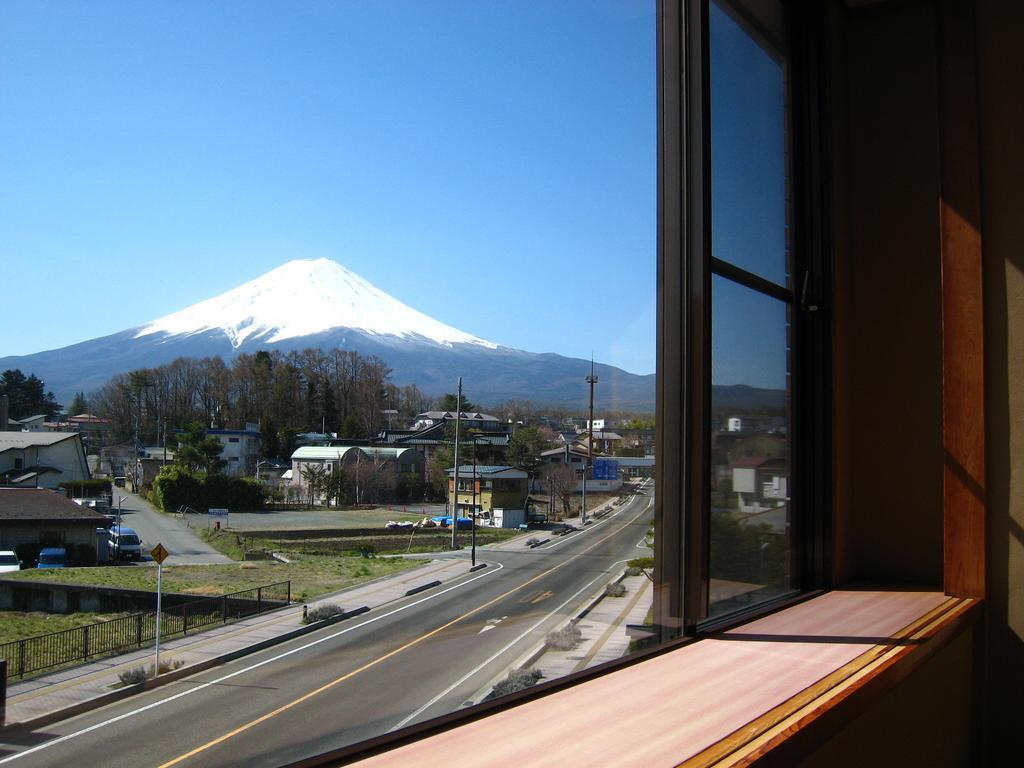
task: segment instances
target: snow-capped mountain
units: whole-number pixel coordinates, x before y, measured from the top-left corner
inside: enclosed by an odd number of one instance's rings
[[[236,349],[248,341],[259,341],[269,344],[322,333],[339,328],[358,330],[369,334],[428,340],[449,346],[458,343],[496,349],[497,345],[437,321],[399,301],[336,262],[322,259],[291,261],[237,288],[151,322],[136,332],[136,338],[158,334],[177,336],[222,331]]]
[[[522,398],[541,403],[582,405],[587,397],[585,378],[590,372],[590,361],[548,353],[527,352],[495,344],[440,322],[404,304],[337,263],[327,259],[291,261],[239,287],[141,326],[67,347],[29,355],[0,358],[0,370],[15,368],[38,375],[61,402],[69,403],[75,392],[93,392],[117,374],[168,363],[179,357],[232,357],[261,350],[345,349],[382,358],[392,370],[391,380],[398,385],[414,384],[431,396],[454,391],[457,378],[462,376],[473,399],[484,404]],[[654,375],[638,376],[608,365],[597,364],[599,407],[609,410],[654,410]]]

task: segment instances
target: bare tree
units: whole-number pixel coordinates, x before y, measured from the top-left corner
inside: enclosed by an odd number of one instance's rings
[[[546,465],[541,472],[545,489],[550,495],[559,499],[562,504],[562,513],[564,517],[569,516],[571,500],[578,482],[576,471],[568,465],[560,463]]]

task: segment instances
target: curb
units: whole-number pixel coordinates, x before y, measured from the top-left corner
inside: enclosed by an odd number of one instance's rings
[[[539,662],[547,652],[546,642],[542,642],[532,652],[516,661],[510,670],[526,670]],[[586,615],[607,596],[603,590],[597,595],[580,611],[563,626],[572,625],[583,619]],[[498,682],[505,677],[503,673],[486,685],[487,693],[478,700],[474,700],[473,704],[478,704],[485,700]],[[625,576],[625,569],[618,577],[607,584],[620,582]]]
[[[440,580],[434,580],[436,581],[429,582],[410,589],[406,591],[405,596],[411,596],[443,584]]]

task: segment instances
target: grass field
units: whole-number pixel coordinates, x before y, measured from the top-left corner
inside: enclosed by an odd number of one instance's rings
[[[164,566],[163,587],[166,591],[206,595],[217,595],[239,591],[275,582],[290,580],[293,600],[305,600],[379,577],[389,575],[421,565],[422,561],[407,560],[399,558],[364,558],[357,556],[310,556],[298,556],[289,564],[273,561],[255,561],[226,565]],[[155,590],[157,571],[155,567],[120,566],[113,567],[47,569],[31,569],[8,575],[15,579],[30,579],[99,586]]]
[[[34,636],[57,632],[111,619],[118,618],[125,614],[78,613],[66,615],[50,614],[35,612],[0,611],[0,644]]]
[[[440,529],[436,528],[407,533],[355,536],[337,536],[290,538],[285,531],[270,538],[249,536],[246,540],[248,545],[254,545],[288,553],[342,556],[365,551],[377,554],[400,554],[444,551],[450,548],[451,534],[450,529]],[[478,546],[500,542],[523,534],[516,530],[478,528],[476,540]],[[459,531],[457,541],[459,548],[469,547],[471,539],[469,531]]]

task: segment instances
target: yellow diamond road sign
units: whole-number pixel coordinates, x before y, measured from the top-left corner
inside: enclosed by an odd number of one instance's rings
[[[153,547],[150,553],[153,560],[160,564],[166,559],[169,553],[162,544],[158,543],[155,547]]]

